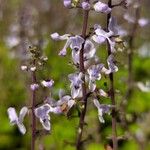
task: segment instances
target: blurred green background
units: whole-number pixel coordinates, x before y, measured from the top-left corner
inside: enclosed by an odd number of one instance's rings
[[[58,52],[63,46],[65,42],[55,42],[50,39],[50,33],[57,32],[61,34],[68,33],[81,34],[82,18],[82,11],[78,9],[69,10],[64,8],[62,1],[58,0],[0,0],[0,150],[26,150],[30,149],[30,124],[29,115],[25,120],[25,124],[27,128],[27,133],[23,136],[20,134],[16,126],[10,126],[7,114],[7,107],[14,106],[18,112],[25,105],[30,105],[31,101],[29,88],[31,81],[30,75],[21,71],[20,66],[26,63],[27,57],[27,47],[30,45],[39,45],[43,52],[49,59],[45,67],[39,71],[38,78],[39,80],[44,79],[49,77],[54,79],[55,83],[54,87],[51,92],[56,99],[58,99],[58,92],[60,88],[65,89],[67,94],[69,91],[69,82],[67,78],[68,73],[73,73],[74,69],[70,64],[71,61],[70,54],[65,58],[58,57]],[[141,92],[135,85],[133,92],[133,94],[127,106],[127,113],[126,115],[129,120],[132,120],[128,126],[131,133],[135,136],[137,140],[132,137],[119,143],[119,150],[150,150],[150,92]],[[55,115],[51,114],[51,123],[52,127],[51,134],[43,137],[38,137],[36,143],[37,149],[42,150],[73,150],[75,149],[73,145],[75,141],[78,123],[78,118],[73,117],[68,119],[63,115]],[[107,137],[111,136],[111,116],[105,116],[106,124],[101,124],[98,122],[97,111],[91,102],[89,100],[86,121],[87,125],[85,128],[83,139],[88,138],[85,144],[85,150],[104,150],[104,145],[108,142]],[[150,43],[149,45],[150,37],[149,25],[143,28],[138,28],[134,44],[134,49],[133,70],[135,83],[150,81]],[[127,78],[127,49],[122,52],[118,52],[116,55],[117,63],[119,70],[115,75],[115,89],[117,90],[116,97],[117,104],[119,105],[125,94],[127,86],[126,82]],[[97,23],[106,26],[106,15],[90,12],[89,27],[88,29]],[[113,15],[117,17],[119,23],[126,29],[130,31],[131,26],[123,19],[123,15],[127,10],[119,7],[113,11]],[[146,0],[142,2],[141,17],[150,18],[150,12],[149,8],[150,4],[150,0]],[[97,48],[97,53],[103,63],[106,63],[106,53],[105,46],[101,46]],[[41,90],[38,97],[39,102],[43,101],[45,97],[50,95],[49,91]],[[119,120],[117,128],[119,137],[128,133],[121,126]],[[99,84],[104,90],[109,88],[104,84],[105,82],[109,84],[108,79],[103,77]],[[105,103],[110,103],[110,99],[102,98],[101,101]],[[41,128],[41,124],[39,123],[39,128]],[[134,14],[134,10],[130,12]],[[128,40],[127,36],[124,40]]]

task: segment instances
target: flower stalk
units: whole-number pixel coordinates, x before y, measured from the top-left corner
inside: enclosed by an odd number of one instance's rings
[[[112,108],[112,138],[113,146],[113,150],[118,150],[117,135],[117,129],[116,125],[117,127],[116,114],[116,107]],[[110,86],[110,97],[112,104],[113,105],[115,106],[116,105],[115,94],[114,83],[114,79],[113,72],[109,74]],[[111,53],[111,47],[109,42],[108,41],[107,39],[107,46],[108,56],[111,55],[112,51]],[[112,13],[111,15],[111,11],[108,15],[107,13],[107,31],[108,29],[109,23]],[[108,5],[111,9],[112,5],[112,1],[110,0],[108,1]]]
[[[31,146],[31,150],[35,150],[35,140],[36,136],[35,138],[36,134],[36,117],[34,111],[34,110],[36,106],[36,90],[32,90],[32,107],[31,108],[32,112],[32,116],[31,120],[32,118],[31,123],[32,121],[31,125],[32,133]],[[36,71],[33,71],[32,73],[31,71],[32,83],[36,83],[37,81],[36,75]],[[33,66],[35,66],[35,58],[33,61]]]
[[[81,112],[80,117],[78,131],[77,139],[76,144],[76,149],[79,150],[80,150],[82,146],[81,139],[82,141],[82,136],[83,132],[84,122],[87,106],[87,98],[89,98],[85,95],[87,95],[85,80],[85,74],[84,59],[84,44],[86,43],[83,43],[82,46],[82,48],[80,52],[80,57],[79,66],[80,72],[84,73],[83,74],[83,76],[82,81],[83,79],[82,88],[82,93],[83,97],[82,98],[83,108]],[[83,10],[83,20],[82,35],[83,38],[86,39],[86,34],[88,22],[89,12],[89,10]],[[89,2],[89,0],[85,0],[85,2]]]

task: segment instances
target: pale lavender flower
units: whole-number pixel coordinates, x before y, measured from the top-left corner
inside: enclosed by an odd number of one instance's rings
[[[108,7],[108,5],[99,1],[96,3],[95,3],[93,7],[96,12],[106,13],[107,14],[111,12],[111,8]]]
[[[84,44],[84,39],[80,36],[76,35],[77,36],[73,36],[69,37],[64,47],[59,53],[59,55],[63,55],[62,56],[66,55],[67,51],[67,49],[70,45],[70,47],[72,50],[73,51],[75,52],[73,53],[79,53],[80,49],[81,50],[83,42]]]
[[[70,47],[72,50],[73,51],[76,53],[80,53],[79,52],[82,48],[82,44],[84,43],[84,39],[80,36],[76,35],[77,36],[70,37],[71,42]]]
[[[67,40],[63,48],[59,53],[60,56],[65,56],[67,53],[67,47],[68,49],[69,45],[73,52],[74,51],[75,53],[79,53],[80,49],[81,50],[83,42],[84,44],[84,40],[81,36],[75,35],[77,36],[71,36],[70,34],[66,34],[61,36],[57,33],[53,33],[52,35],[51,33],[51,38],[54,40],[58,41],[59,40]]]
[[[70,37],[65,44],[62,50],[61,49],[58,55],[61,56],[66,56],[67,52],[67,49],[71,43]]]
[[[42,86],[50,88],[53,86],[54,82],[52,79],[50,80],[45,80],[41,81]]]
[[[107,58],[107,61],[109,69],[110,72],[113,73],[118,71],[118,68],[115,64],[115,60],[113,55],[112,54],[108,56],[110,57]]]
[[[87,39],[85,42],[84,47],[84,59],[85,61],[89,59],[94,57],[96,52],[96,49],[94,45],[91,41]]]
[[[91,41],[87,39],[85,42],[84,47],[84,60],[85,62],[89,60],[89,59],[94,57],[96,52],[96,49],[94,45]],[[79,60],[80,56],[79,53],[75,52],[77,51],[72,51],[72,55],[73,61],[75,64],[79,64]]]
[[[63,0],[63,3],[66,8],[71,8],[72,4],[72,0]]]
[[[61,114],[62,112],[62,110],[60,106],[54,106],[56,107],[51,107],[50,113],[51,112],[55,114]]]
[[[71,95],[73,99],[81,96],[82,84],[83,83],[82,78],[82,73],[73,73],[75,74],[70,74],[68,77],[71,82],[70,89],[71,87]]]
[[[118,26],[116,23],[115,19],[113,17],[111,18],[110,19],[108,28],[109,30],[109,32],[104,31],[101,27],[102,26],[96,25],[95,26],[95,33],[92,37],[92,38],[96,43],[101,44],[105,42],[106,40],[107,39],[110,45],[110,48],[112,52],[115,52],[115,48],[114,50],[115,44],[115,40],[114,42],[112,38],[110,37],[115,36],[116,36],[116,35],[118,32],[117,28]]]
[[[135,23],[136,20],[135,17],[131,16],[129,13],[125,13],[124,15],[124,19],[128,21],[130,23]]]
[[[26,129],[24,125],[23,126],[23,122],[24,118],[28,111],[28,108],[27,107],[23,107],[20,111],[19,116],[19,118],[16,112],[15,108],[11,107],[10,106],[7,110],[8,115],[10,120],[10,124],[12,125],[16,125],[15,124],[18,126],[19,131],[23,134],[27,133],[26,132]]]
[[[103,30],[99,29],[94,31],[96,31],[96,34],[92,36],[92,38],[96,43],[101,44],[105,42],[106,40],[107,39],[110,45],[111,51],[114,52],[115,52],[115,48],[114,50],[115,46],[115,42],[114,41],[110,39],[110,33],[112,32],[108,32],[108,33]]]
[[[67,40],[70,36],[70,34],[59,35],[56,31],[55,33],[54,33],[50,35],[52,39],[56,41],[63,40]]]
[[[120,26],[118,26],[116,18],[112,16],[109,21],[108,29],[111,33],[112,31],[112,35],[118,35],[118,27]]]
[[[113,54],[109,55],[107,59],[108,69],[107,69],[104,67],[103,66],[102,72],[106,74],[106,75],[112,73],[114,73],[118,71],[118,68],[115,64],[115,60],[113,55],[111,55]]]
[[[40,86],[36,83],[34,83],[30,85],[30,89],[33,91],[37,90],[39,87]]]
[[[67,112],[75,105],[75,101],[71,96],[67,95],[60,97],[60,100],[56,101],[58,102],[56,103],[57,107],[60,106],[61,107],[61,111],[63,112]]]
[[[100,80],[101,78],[101,71],[104,66],[103,64],[99,64],[95,65],[92,65],[87,71],[89,75],[89,87],[90,91],[94,92],[93,91],[95,90],[96,86],[96,80]]]
[[[101,123],[105,123],[105,121],[103,117],[103,114],[109,114],[110,116],[110,111],[112,107],[112,105],[110,105],[100,104],[98,100],[96,99],[93,100],[95,106],[97,107],[98,111],[98,116],[99,120]]]
[[[64,95],[64,91],[62,90],[63,89],[59,90],[59,100],[57,101],[53,100],[50,96],[47,100],[47,103],[51,106],[52,106],[50,110],[50,112],[52,112],[56,114],[66,113],[67,112],[75,105],[75,101],[72,97],[68,95]]]
[[[49,104],[45,104],[39,107],[34,110],[36,117],[39,118],[41,123],[44,128],[44,129],[49,130],[51,129],[50,120],[49,111],[50,113],[51,107]]]
[[[19,37],[15,35],[10,35],[12,36],[8,36],[5,41],[6,41],[6,44],[11,48],[17,46],[20,42],[20,38]]]
[[[82,2],[82,4],[81,5],[84,10],[90,10],[91,6],[89,3],[90,2]]]
[[[147,24],[148,26],[149,20],[145,18],[141,18],[138,20],[138,24],[142,27],[146,26]]]

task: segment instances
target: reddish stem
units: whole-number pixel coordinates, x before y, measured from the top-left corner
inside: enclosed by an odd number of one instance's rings
[[[32,93],[32,124],[31,125],[32,129],[32,133],[31,146],[31,150],[35,150],[35,141],[36,127],[36,118],[34,112],[34,111],[36,104],[36,90],[33,90]],[[32,83],[36,83],[37,81],[36,77],[36,73],[37,72],[33,71],[31,77],[32,75]],[[35,59],[33,62],[33,65],[35,65]]]
[[[76,149],[78,150],[82,149],[82,140],[81,142],[82,138],[84,123],[84,121],[86,113],[87,103],[87,96],[86,87],[85,80],[85,76],[83,76],[82,81],[83,79],[82,89],[82,93],[83,95],[82,100],[83,104],[83,108],[80,115],[79,125],[77,138],[76,145]],[[85,10],[83,12],[83,20],[82,35],[83,38],[86,39],[86,34],[88,22],[89,11]],[[83,43],[82,48],[80,52],[80,73],[81,71],[84,75],[85,74],[84,59],[83,54],[84,56],[84,44],[86,43]],[[84,0],[87,2],[89,2],[89,0]]]

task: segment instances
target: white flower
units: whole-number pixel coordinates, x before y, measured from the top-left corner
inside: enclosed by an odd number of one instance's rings
[[[36,67],[34,66],[29,69],[33,72],[36,71]]]
[[[53,86],[54,82],[53,80],[48,80],[46,81],[44,80],[41,82],[42,86],[50,88]]]
[[[98,111],[98,116],[99,120],[101,123],[105,123],[105,121],[103,117],[103,114],[110,114],[110,110],[112,107],[113,106],[109,105],[100,104],[98,100],[96,99],[93,100],[95,106],[97,107]]]
[[[18,118],[15,108],[11,107],[10,106],[7,110],[8,115],[10,120],[10,124],[13,125],[15,125],[15,123],[18,127],[19,131],[23,134],[27,133],[26,132],[26,129],[24,125],[23,126],[23,121],[26,114],[28,110],[28,108],[27,107],[23,107],[20,111],[19,116]]]
[[[22,71],[25,71],[29,68],[25,65],[22,65],[21,68]]]
[[[108,94],[102,89],[100,89],[99,92],[100,96],[107,97],[108,97]]]
[[[111,8],[108,7],[108,5],[99,1],[96,3],[95,3],[93,7],[96,12],[106,13],[107,14],[111,12]]]
[[[83,81],[82,80],[82,73],[73,73],[75,74],[71,74],[68,76],[70,81],[71,81],[71,86],[70,84],[71,90],[71,95],[73,99],[81,96],[82,86]]]

